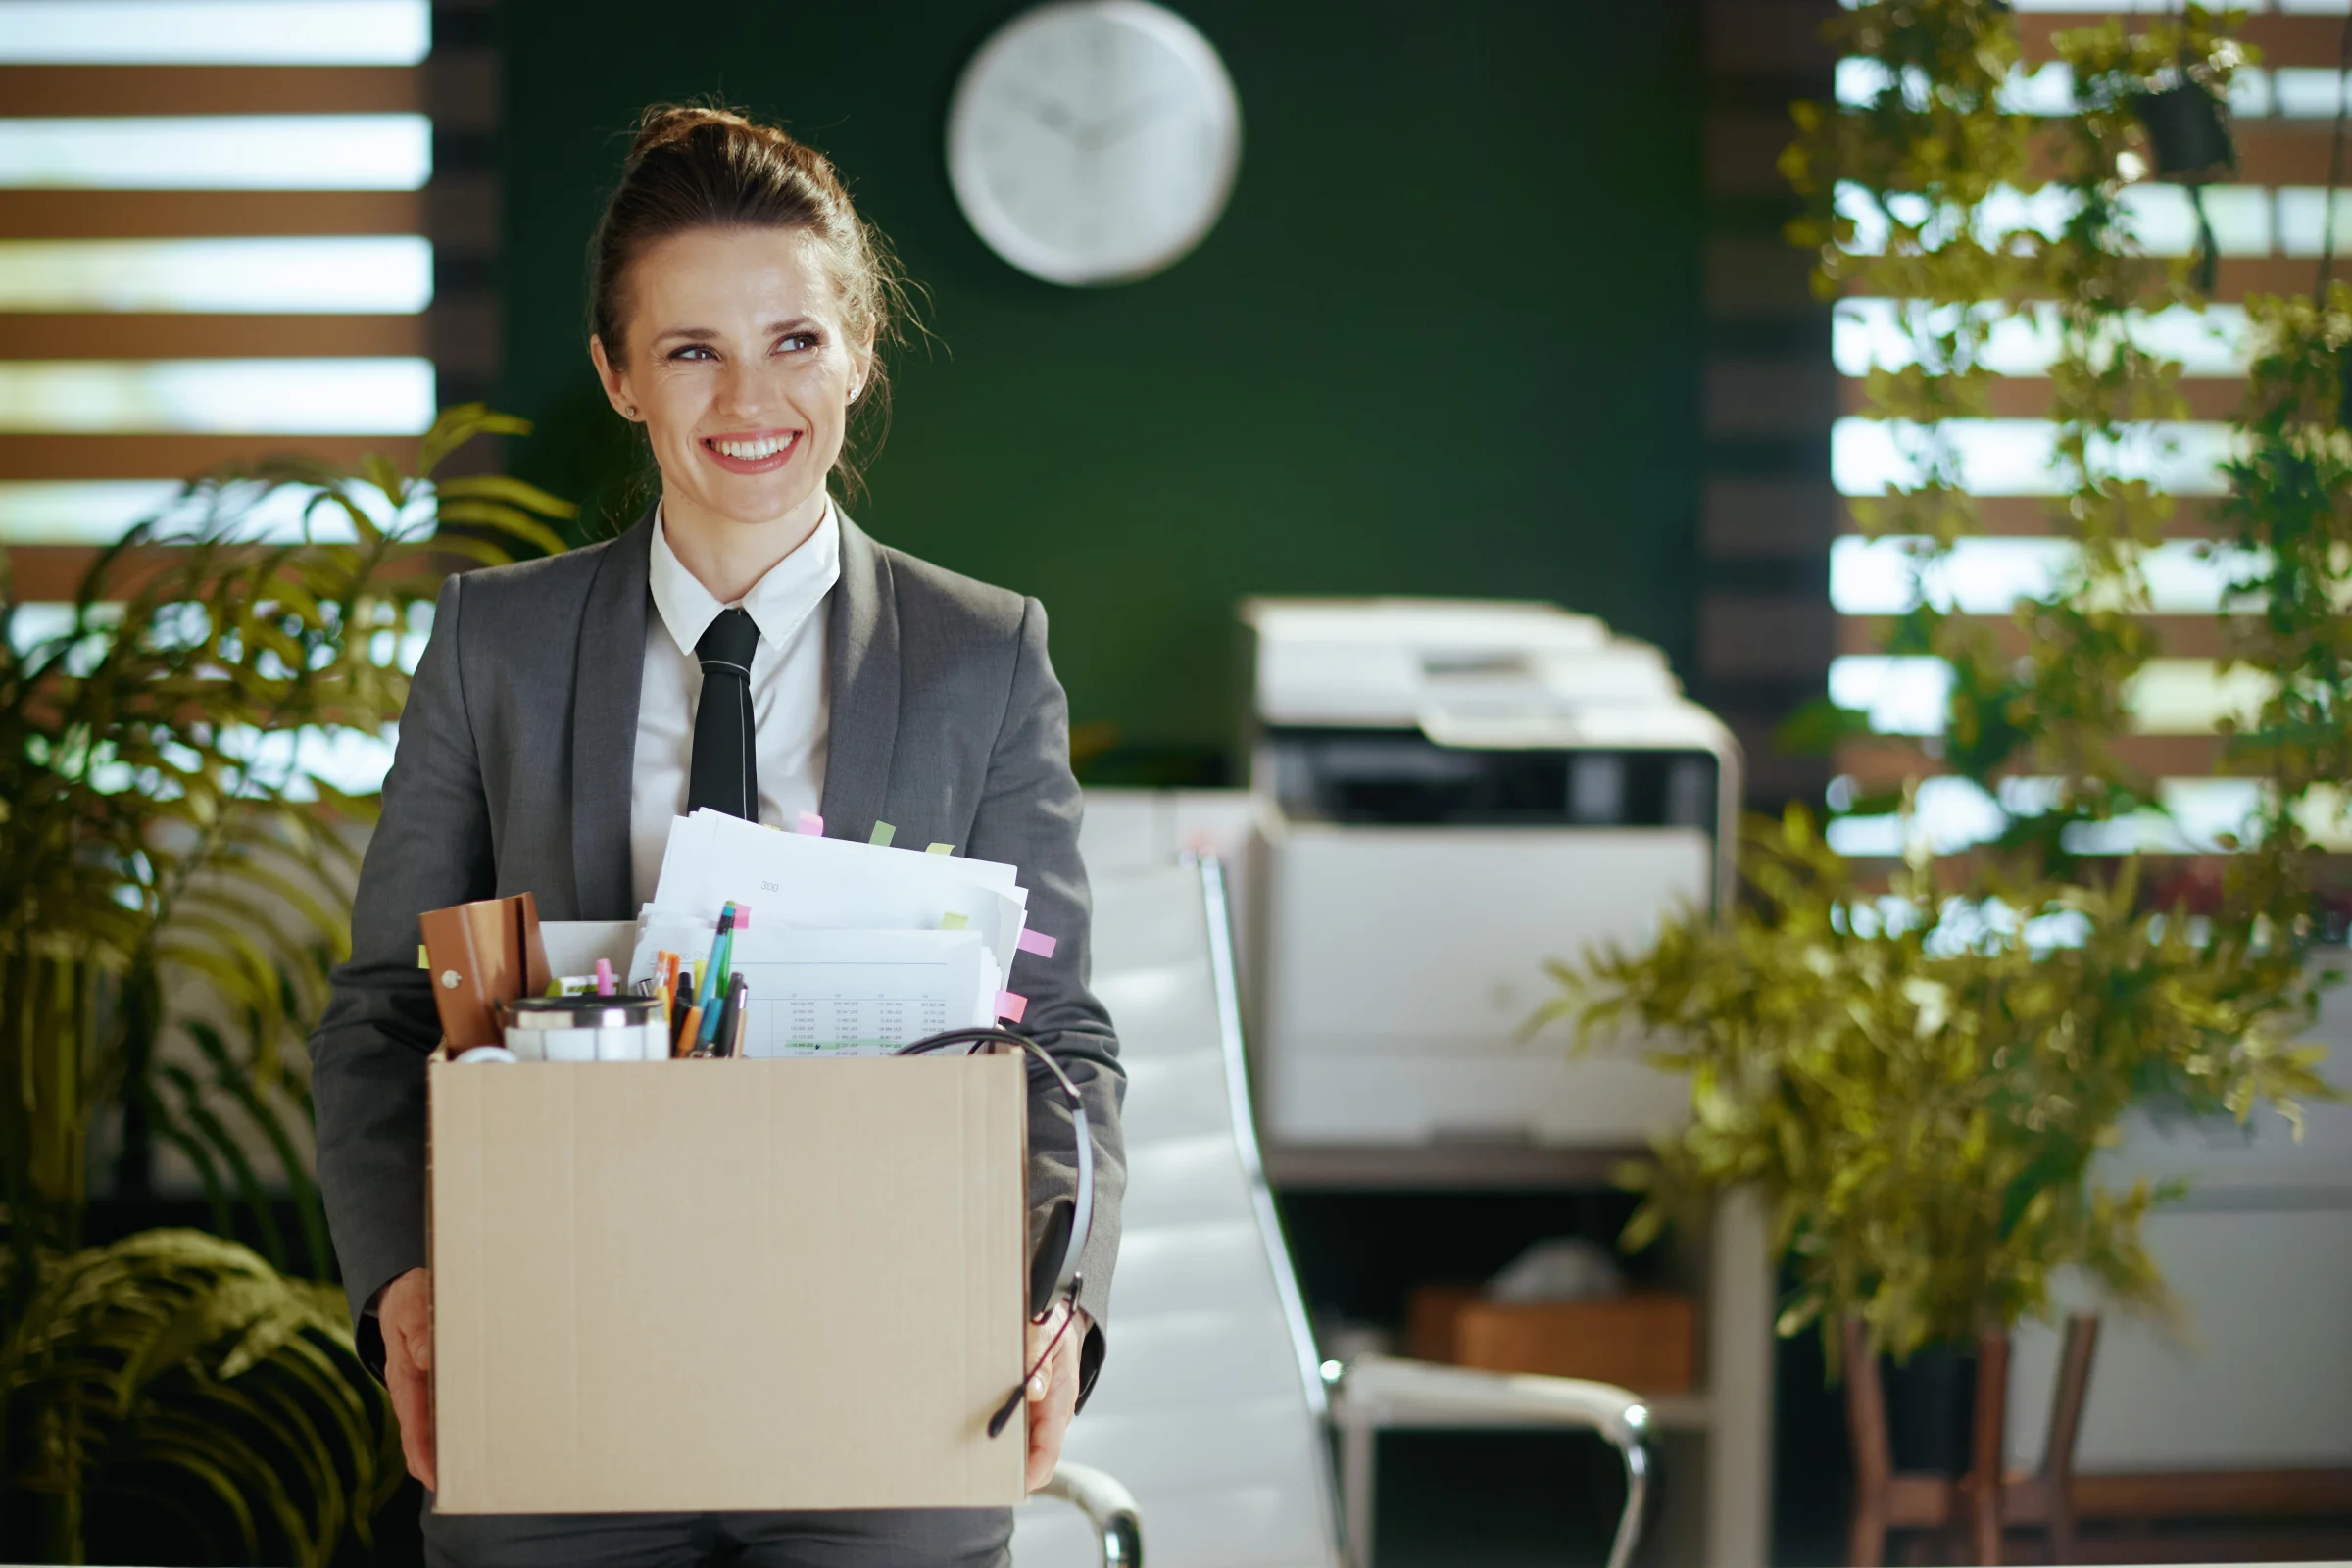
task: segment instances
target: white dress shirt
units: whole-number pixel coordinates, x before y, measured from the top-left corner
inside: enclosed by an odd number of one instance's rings
[[[760,632],[750,673],[760,821],[790,830],[803,812],[820,810],[829,738],[828,643],[831,590],[840,577],[840,532],[830,499],[810,538],[768,571],[738,603]],[[660,510],[656,513],[648,579],[657,613],[648,617],[633,773],[631,840],[633,901],[640,906],[653,898],[672,820],[686,809],[696,710],[704,680],[694,647],[725,607],[685,568],[668,545]]]

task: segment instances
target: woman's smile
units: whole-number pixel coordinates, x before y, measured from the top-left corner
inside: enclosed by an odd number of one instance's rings
[[[700,445],[725,472],[745,475],[768,473],[782,467],[798,450],[802,432],[797,429],[785,428],[746,432],[732,432],[702,438]]]

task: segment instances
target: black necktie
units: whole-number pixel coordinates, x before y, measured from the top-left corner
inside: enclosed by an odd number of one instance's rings
[[[712,808],[755,822],[760,819],[750,672],[760,634],[756,623],[741,608],[728,608],[713,620],[695,646],[705,680],[695,719],[687,809]]]

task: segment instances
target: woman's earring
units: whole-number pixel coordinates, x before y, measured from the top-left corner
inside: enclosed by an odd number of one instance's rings
[[[625,413],[627,417],[633,419],[637,416],[638,413],[637,405],[629,405],[626,409]]]
[[[862,388],[862,382],[853,384],[849,394],[849,400],[854,403],[860,395]]]

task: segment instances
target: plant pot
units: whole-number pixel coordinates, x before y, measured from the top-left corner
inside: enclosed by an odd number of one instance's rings
[[[1885,1355],[1879,1356],[1879,1375],[1884,1389],[1886,1429],[1893,1468],[1899,1472],[1960,1476],[1969,1469],[1979,1348],[1973,1344],[1939,1344],[1922,1348],[1903,1363]]]
[[[2098,1329],[2097,1316],[2082,1313],[2068,1318],[2041,1470],[2028,1477],[2006,1475],[2005,1424],[2010,1346],[2006,1334],[1983,1334],[1973,1348],[1940,1347],[1917,1353],[1907,1365],[1895,1369],[1877,1353],[1863,1325],[1849,1319],[1843,1331],[1848,1421],[1856,1476],[1848,1560],[1857,1566],[1883,1563],[1890,1530],[1925,1531],[1943,1538],[1953,1561],[1998,1564],[2008,1528],[2039,1527],[2049,1534],[2051,1561],[2066,1562],[2073,1551],[2072,1464]]]

